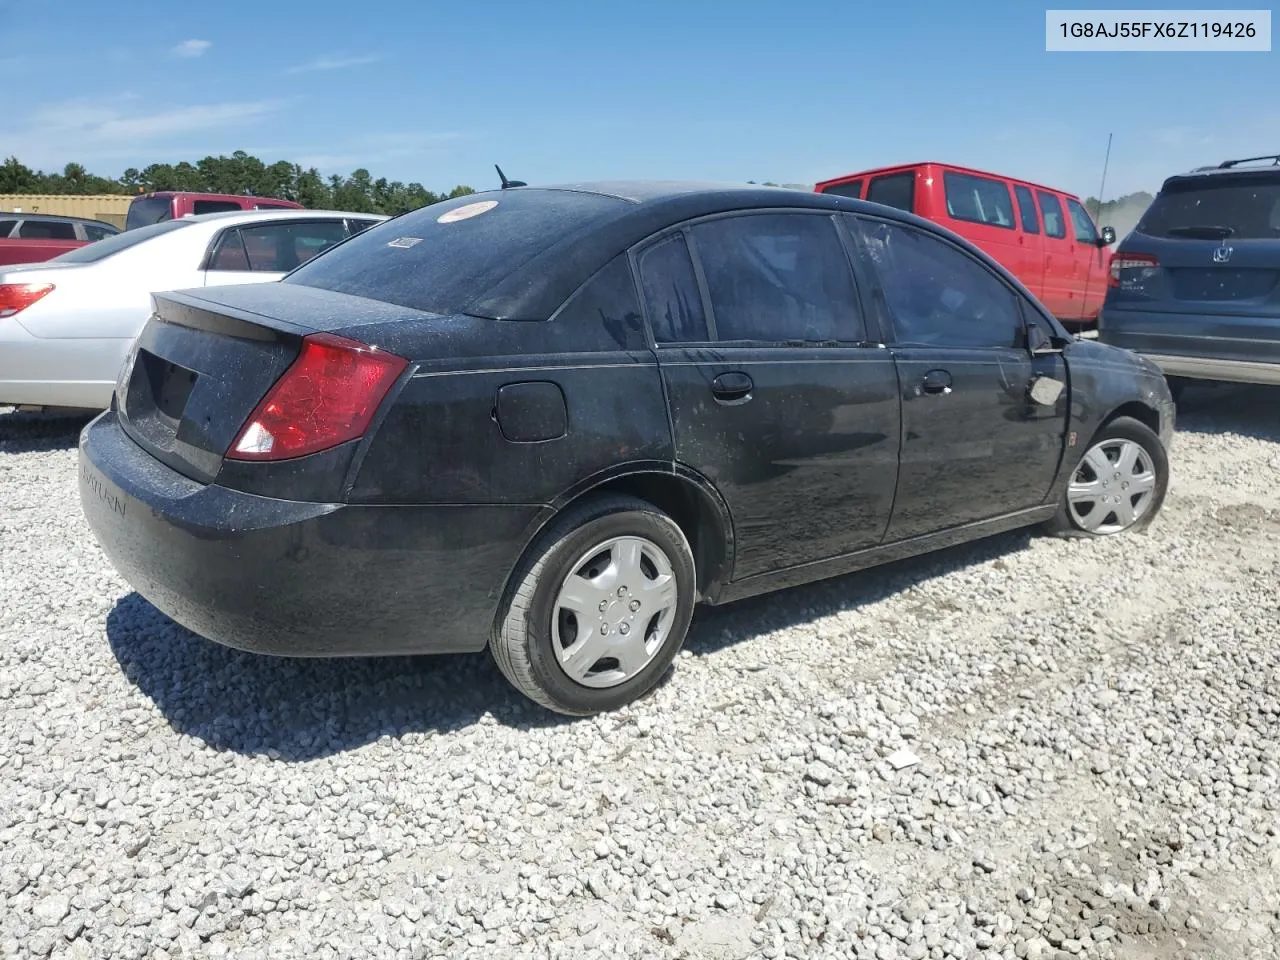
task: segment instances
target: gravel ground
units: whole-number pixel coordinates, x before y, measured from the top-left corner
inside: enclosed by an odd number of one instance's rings
[[[219,648],[178,629],[131,592],[104,560],[78,513],[74,437],[81,423],[0,414],[0,953],[7,957],[567,957],[1245,957],[1280,956],[1280,774],[1274,754],[1280,729],[1280,492],[1280,392],[1232,388],[1187,392],[1164,516],[1147,535],[1077,543],[1017,534],[699,616],[670,682],[632,710],[581,722],[548,717],[512,693],[484,657],[320,662],[261,659]]]

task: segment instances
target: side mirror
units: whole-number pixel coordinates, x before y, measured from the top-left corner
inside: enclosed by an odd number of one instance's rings
[[[1114,228],[1110,226],[1104,226],[1101,231],[1100,245],[1104,246],[1108,246],[1115,243],[1117,238]]]
[[[1054,346],[1051,337],[1038,324],[1028,323],[1026,330],[1026,346],[1029,351],[1034,354],[1052,350]]]

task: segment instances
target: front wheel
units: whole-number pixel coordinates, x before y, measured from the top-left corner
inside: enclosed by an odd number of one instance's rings
[[[1049,531],[1062,536],[1095,537],[1142,530],[1152,522],[1163,504],[1169,480],[1168,458],[1159,437],[1146,425],[1130,417],[1119,417],[1108,424],[1095,436],[1075,467],[1063,496],[1058,513],[1048,523]]]
[[[582,716],[616,709],[641,697],[655,686],[684,642],[692,616],[696,585],[692,549],[678,524],[651,504],[634,498],[611,496],[592,500],[566,512],[539,541],[517,573],[489,647],[500,670],[521,693],[550,710],[567,715]]]

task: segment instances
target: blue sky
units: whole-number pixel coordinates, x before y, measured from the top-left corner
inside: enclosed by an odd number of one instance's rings
[[[501,0],[408,3],[266,0],[187,4],[134,0],[124,6],[71,0],[0,0],[0,153],[48,170],[76,160],[99,174],[243,149],[268,160],[285,159],[344,174],[361,165],[377,176],[421,182],[432,189],[494,186],[493,164],[530,183],[620,176],[804,183],[881,164],[936,159],[993,169],[1092,196],[1098,188],[1108,132],[1115,134],[1105,196],[1158,187],[1163,176],[1195,165],[1280,149],[1277,53],[1046,53],[1043,4],[1017,2],[981,4],[796,0],[786,4],[695,0],[518,3]],[[1199,9],[1233,6],[1200,2]]]

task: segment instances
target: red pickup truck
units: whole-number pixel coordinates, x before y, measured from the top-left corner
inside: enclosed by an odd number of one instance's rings
[[[121,232],[114,225],[103,221],[45,214],[9,213],[0,212],[0,266],[46,261],[65,252]]]

